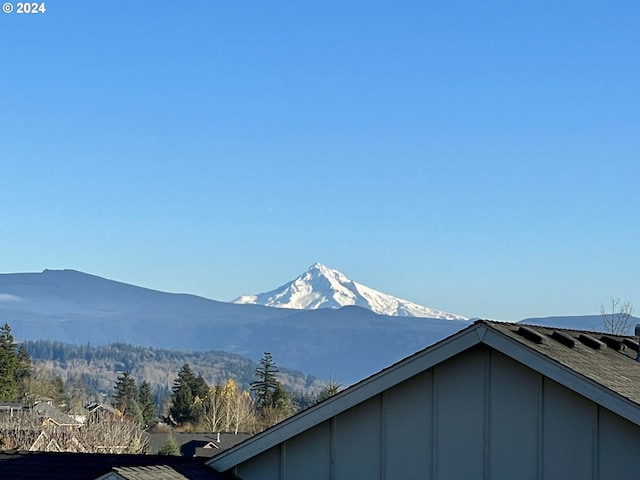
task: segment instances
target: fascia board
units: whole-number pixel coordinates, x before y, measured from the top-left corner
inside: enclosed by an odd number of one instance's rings
[[[604,387],[597,382],[582,375],[570,368],[534,350],[528,348],[524,345],[495,330],[488,329],[483,340],[487,345],[547,377],[619,415],[633,423],[640,426],[640,409],[637,404]]]
[[[337,415],[402,382],[478,344],[488,328],[482,324],[475,324],[381,371],[317,405],[302,412],[222,453],[205,463],[217,470],[223,472]]]

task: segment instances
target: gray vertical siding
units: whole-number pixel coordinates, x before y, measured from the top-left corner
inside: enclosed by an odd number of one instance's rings
[[[548,480],[573,478],[588,479],[593,477],[595,462],[594,449],[597,432],[597,408],[596,404],[574,393],[554,381],[545,381],[543,386],[544,392],[542,429],[543,433],[542,447],[543,465],[543,477]]]
[[[459,478],[482,478],[484,469],[485,371],[485,350],[474,349],[463,355],[459,355],[434,368],[434,399],[435,407],[433,420],[436,428],[434,449],[436,478],[448,479]]]
[[[640,448],[640,435],[638,427],[622,418],[605,409],[600,409],[599,416],[599,479],[634,480],[640,479],[640,464],[639,460]]]
[[[383,466],[385,478],[390,480],[395,478],[410,479],[422,479],[430,478],[433,446],[432,415],[433,406],[432,387],[433,376],[431,370],[417,376],[410,382],[404,382],[390,389],[384,393],[384,459]],[[409,410],[414,415],[408,415]]]
[[[488,466],[491,478],[516,478],[520,480],[534,480],[538,478],[538,459],[535,453],[538,449],[539,425],[541,410],[541,395],[542,377],[530,369],[493,350],[490,354],[490,376],[489,395],[490,401],[489,416],[489,459]]]
[[[324,422],[319,425],[295,437],[290,441],[285,442],[284,467],[284,478],[312,480],[325,480],[331,478],[331,466],[327,459],[331,457],[331,422]]]
[[[381,437],[381,399],[378,395],[338,416],[335,425],[335,456],[334,460],[335,468],[335,478],[354,479],[380,479]]]
[[[238,476],[243,479],[280,480],[280,464],[281,456],[279,447],[274,447],[259,455],[250,459],[250,460],[239,465],[236,469]]]
[[[302,433],[238,466],[235,471],[242,480],[387,480],[400,478],[404,480],[505,479],[630,479],[640,478],[640,469],[636,468],[637,454],[640,450],[640,427],[620,417],[504,355],[481,345],[466,351]]]

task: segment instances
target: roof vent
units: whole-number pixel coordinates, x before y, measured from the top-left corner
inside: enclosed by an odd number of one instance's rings
[[[640,350],[639,349],[639,344],[638,342],[628,338],[624,338],[622,341],[626,346],[636,351]]]
[[[640,324],[637,324],[635,327],[635,335],[640,337]],[[640,347],[638,350],[637,358],[636,356],[636,361],[639,361],[640,363]]]
[[[605,335],[604,335],[599,339],[603,342],[609,347],[617,351],[625,351],[627,347],[626,346],[623,342],[615,338]]]
[[[538,344],[543,344],[543,336],[539,333],[533,329],[525,326],[520,326],[517,333],[525,338]]]
[[[585,334],[581,334],[578,338],[580,342],[589,347],[596,350],[601,350],[605,349],[607,345],[601,341],[589,335]]]
[[[560,343],[572,349],[575,345],[575,338],[566,333],[558,331],[553,331],[551,337]]]

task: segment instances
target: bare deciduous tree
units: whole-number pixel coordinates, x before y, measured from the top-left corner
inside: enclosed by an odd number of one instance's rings
[[[628,334],[631,324],[631,316],[633,312],[633,305],[627,301],[621,304],[620,298],[616,298],[610,297],[610,312],[605,308],[604,304],[601,304],[600,310],[603,326],[605,332],[617,335],[624,335]]]
[[[127,453],[136,454],[145,453],[148,443],[148,434],[141,429],[138,423],[126,420],[122,418],[112,418],[106,415],[95,421],[90,421],[78,429],[77,433],[79,442],[84,446],[86,452],[93,453]]]
[[[141,429],[136,423],[117,418],[111,418],[107,416],[94,417],[81,426],[61,426],[49,424],[43,425],[41,419],[30,410],[24,409],[11,415],[7,414],[0,415],[0,449],[79,452],[94,453],[132,453],[136,454],[145,453],[148,442],[148,434]]]
[[[209,431],[222,431],[238,433],[238,431],[253,431],[255,421],[254,404],[249,392],[240,390],[237,383],[233,379],[229,379],[225,384],[211,388],[205,408],[203,420],[204,424]]]
[[[204,411],[202,421],[207,430],[211,432],[219,431],[221,422],[221,414],[223,407],[222,387],[218,385],[210,389],[207,402],[204,405]]]
[[[232,413],[232,429],[236,435],[241,428],[245,432],[253,430],[255,422],[254,403],[248,391],[237,391],[230,406]]]

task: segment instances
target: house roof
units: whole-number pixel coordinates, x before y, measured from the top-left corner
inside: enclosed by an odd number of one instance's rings
[[[111,470],[116,476],[108,474],[96,480],[109,480],[113,477],[119,480],[211,480],[218,477],[212,476],[212,472],[210,468],[204,465],[194,463],[190,465],[186,464],[178,466],[159,465],[121,467],[115,467]]]
[[[109,473],[117,473],[121,478],[131,480],[189,479],[194,480],[222,480],[232,478],[218,473],[213,469],[205,465],[198,459],[175,456],[143,455],[112,455],[98,454],[7,451],[0,453],[0,479],[25,480],[45,479],[52,480],[95,480],[99,478],[108,478]]]
[[[112,414],[117,414],[116,409],[111,406],[107,404],[103,404],[98,402],[93,401],[95,402],[91,402],[85,406],[85,410],[88,410],[89,412],[93,412],[97,410],[103,410],[108,412]]]
[[[173,432],[171,435],[175,438],[176,442],[179,447],[181,455],[186,457],[201,456],[211,457],[216,454],[232,447],[252,436],[252,434],[242,433],[213,433],[209,432],[197,433],[193,433]],[[170,434],[166,433],[151,433],[149,436],[149,454],[156,454],[161,450]],[[201,451],[208,446],[212,448],[206,448],[207,452]]]
[[[447,338],[428,347],[369,377],[328,399],[268,429],[237,446],[216,456],[206,463],[220,471],[224,471],[336,415],[476,345],[486,345],[573,390],[636,424],[640,426],[640,363],[635,360],[639,343],[633,338],[582,331],[479,320],[468,327]]]
[[[80,426],[82,423],[62,412],[55,407],[45,402],[37,402],[33,407],[32,411],[44,420],[48,419],[58,426]]]

